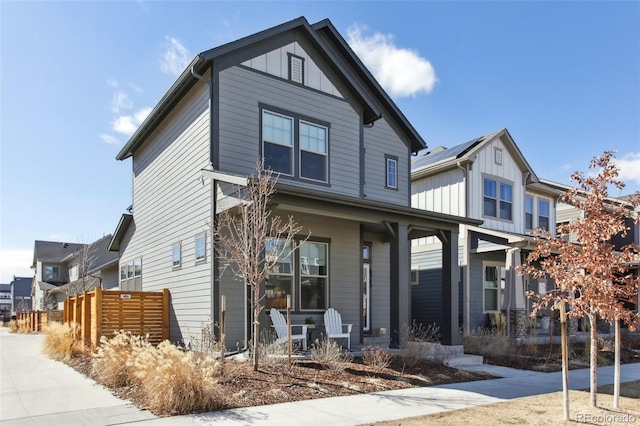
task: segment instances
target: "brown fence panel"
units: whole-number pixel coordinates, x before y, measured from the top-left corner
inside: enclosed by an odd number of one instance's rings
[[[66,321],[80,324],[80,338],[87,344],[97,348],[101,336],[111,337],[116,332],[120,330],[128,331],[135,335],[147,336],[151,343],[156,344],[169,338],[169,291],[165,289],[161,292],[104,291],[97,287],[94,291],[68,298],[65,302],[65,310],[63,316]]]
[[[57,311],[37,311],[21,312],[16,314],[16,320],[19,332],[25,333],[36,332],[41,332],[46,325],[51,321],[62,321],[63,315],[63,311],[55,310]]]

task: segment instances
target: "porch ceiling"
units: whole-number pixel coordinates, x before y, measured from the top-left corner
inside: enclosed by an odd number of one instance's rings
[[[440,230],[458,232],[459,224],[480,225],[481,221],[455,216],[437,213],[368,200],[342,196],[282,185],[277,185],[277,192],[273,198],[274,208],[279,209],[360,222],[367,231],[383,233],[387,232],[387,223],[403,223],[410,227],[410,238],[437,235]]]

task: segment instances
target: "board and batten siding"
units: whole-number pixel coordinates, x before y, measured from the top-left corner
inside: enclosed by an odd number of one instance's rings
[[[241,67],[232,67],[220,72],[219,109],[219,164],[222,171],[245,175],[252,174],[255,169],[255,164],[261,153],[260,111],[259,103],[269,106],[330,124],[329,135],[329,185],[281,175],[278,181],[300,187],[344,195],[360,197],[359,141],[361,117],[348,102]]]
[[[407,207],[409,206],[409,186],[410,173],[408,160],[410,153],[407,147],[390,126],[386,119],[382,118],[374,123],[373,127],[364,127],[364,153],[365,159],[364,164],[364,193],[367,199],[391,203]],[[386,188],[386,156],[391,156],[397,158],[397,189]],[[355,156],[351,165],[355,165]]]
[[[505,232],[524,233],[524,197],[523,172],[513,158],[504,144],[497,138],[477,152],[477,157],[469,174],[469,217],[485,221],[482,227]],[[483,186],[485,177],[512,184],[512,221],[501,220],[483,216]],[[497,147],[502,150],[502,165],[497,165],[494,159],[494,151]]]
[[[201,179],[201,170],[209,165],[209,100],[208,85],[198,82],[163,121],[143,145],[134,153],[133,168],[133,207],[135,231],[121,252],[120,265],[125,264],[134,259],[142,258],[142,291],[159,291],[164,288],[169,289],[171,297],[170,332],[172,341],[187,341],[200,336],[202,327],[208,320],[211,314],[211,232],[209,226],[211,219],[211,181]],[[206,261],[195,261],[195,237],[202,233],[206,234]],[[180,242],[182,250],[181,267],[174,268],[172,262],[172,246]]]
[[[412,182],[412,187],[411,206],[418,209],[466,217],[466,200],[464,172],[458,168],[416,180]]]
[[[286,80],[289,80],[289,54],[293,54],[303,59],[304,63],[303,67],[304,81],[304,85],[309,87],[338,97],[343,97],[327,76],[314,61],[310,55],[306,52],[298,42],[294,42],[287,45],[251,59],[242,63],[243,65],[262,72],[267,73]]]

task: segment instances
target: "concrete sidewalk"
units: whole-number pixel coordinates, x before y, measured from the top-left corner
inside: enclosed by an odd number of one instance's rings
[[[561,373],[539,373],[486,365],[467,368],[475,370],[481,369],[505,378],[430,387],[399,390],[343,397],[337,397],[238,409],[194,415],[159,418],[146,411],[139,410],[126,401],[116,398],[106,389],[62,363],[48,359],[39,351],[45,336],[39,335],[11,335],[6,328],[0,328],[1,386],[0,425],[118,425],[135,423],[142,426],[231,425],[352,425],[417,416],[494,403],[514,398],[561,391]],[[569,381],[572,389],[588,388],[589,384],[589,369],[571,371]],[[622,365],[621,382],[640,380],[640,364]],[[613,367],[604,367],[598,369],[598,384],[603,385],[613,383]]]

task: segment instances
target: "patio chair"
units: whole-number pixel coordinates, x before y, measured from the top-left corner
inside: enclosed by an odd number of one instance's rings
[[[352,324],[343,324],[342,321],[341,314],[333,308],[329,308],[324,314],[324,322],[327,339],[331,339],[346,338],[348,343],[348,348],[350,351],[350,335],[352,328]]]
[[[271,307],[270,316],[272,323],[277,335],[276,343],[279,344],[286,343],[288,334],[286,319],[277,309]],[[291,340],[302,340],[303,350],[307,350],[307,324],[301,324],[299,325],[291,325],[291,328],[301,328],[301,334],[291,334]]]

